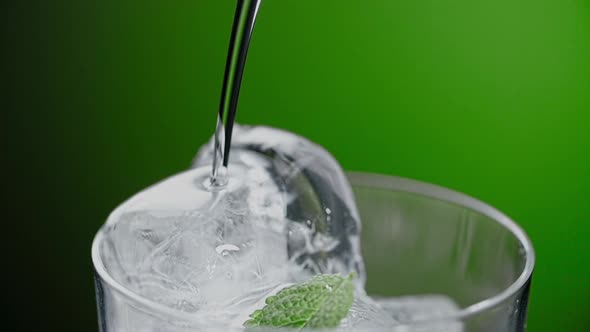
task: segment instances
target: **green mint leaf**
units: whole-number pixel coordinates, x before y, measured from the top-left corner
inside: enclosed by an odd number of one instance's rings
[[[266,305],[261,309],[255,311],[250,315],[250,319],[243,324],[247,327],[273,327],[308,328],[327,328],[339,326],[340,322],[348,313],[353,301],[354,288],[352,281],[354,274],[352,273],[345,277],[338,275],[321,274],[316,276],[304,283],[285,288],[273,296],[268,297],[265,301]]]

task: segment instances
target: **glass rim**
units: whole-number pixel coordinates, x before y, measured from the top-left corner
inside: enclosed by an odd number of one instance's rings
[[[471,209],[490,218],[512,233],[523,247],[525,255],[525,266],[517,279],[501,292],[461,309],[453,315],[422,321],[410,322],[417,324],[441,320],[458,319],[462,320],[491,309],[503,303],[525,286],[532,276],[535,262],[535,254],[531,241],[522,228],[510,218],[490,205],[465,194],[433,184],[401,177],[372,173],[348,171],[346,175],[352,186],[359,185],[374,188],[411,193],[451,203]],[[195,316],[191,313],[177,310],[146,298],[134,292],[117,281],[108,273],[102,261],[99,248],[103,238],[103,225],[93,239],[91,251],[93,266],[96,274],[114,290],[135,303],[140,305],[149,310],[149,314],[161,314],[166,318],[176,318],[186,321],[195,321]]]

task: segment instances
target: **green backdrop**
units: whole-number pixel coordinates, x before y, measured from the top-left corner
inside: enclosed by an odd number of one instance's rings
[[[264,0],[251,46],[237,118],[240,123],[269,125],[288,129],[322,144],[335,155],[345,169],[385,173],[418,179],[455,189],[492,204],[519,222],[531,236],[538,254],[529,314],[529,331],[586,331],[590,326],[589,190],[590,186],[590,3],[586,0],[302,0]],[[130,195],[164,177],[187,168],[198,147],[213,134],[234,1],[18,1],[2,3],[5,76],[9,81],[2,114],[2,143],[9,207],[17,217],[6,223],[9,248],[5,263],[10,270],[6,317],[18,327],[92,332],[96,327],[90,248],[92,238],[111,209]]]

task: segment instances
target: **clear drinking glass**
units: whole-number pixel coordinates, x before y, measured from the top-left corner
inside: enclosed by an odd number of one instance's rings
[[[531,243],[525,234],[510,218],[488,205],[465,195],[437,186],[403,178],[365,173],[348,173],[362,220],[362,250],[367,272],[367,292],[374,297],[413,296],[424,294],[446,295],[458,304],[459,311],[425,318],[415,317],[402,321],[403,325],[385,330],[400,332],[444,332],[525,331],[525,325],[529,291],[535,258]],[[118,331],[190,331],[211,330],[207,323],[196,321],[191,314],[172,309],[137,295],[114,280],[104,268],[99,249],[105,239],[102,229],[93,240],[92,257],[94,265],[100,330],[105,332]]]

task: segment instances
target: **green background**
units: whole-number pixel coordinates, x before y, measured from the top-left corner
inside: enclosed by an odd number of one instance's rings
[[[529,331],[586,331],[590,326],[589,156],[590,142],[590,3],[585,0],[355,0],[264,0],[244,76],[238,122],[269,125],[288,129],[326,146],[346,169],[405,176],[449,187],[489,202],[519,222],[531,236],[538,254],[529,314]],[[91,240],[111,209],[127,197],[164,177],[187,168],[198,147],[212,135],[235,1],[3,1],[2,13],[4,91],[1,134],[5,200],[14,216],[4,220],[4,262],[8,286],[3,317],[16,327],[49,330],[91,331],[97,329],[90,257]]]

